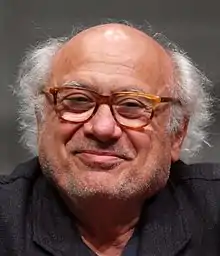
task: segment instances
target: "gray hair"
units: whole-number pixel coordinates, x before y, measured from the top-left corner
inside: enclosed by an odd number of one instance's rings
[[[211,118],[210,109],[212,105],[212,100],[209,91],[212,84],[202,72],[195,66],[186,53],[161,34],[153,34],[150,30],[147,31],[136,27],[149,35],[150,35],[164,47],[170,55],[173,62],[175,86],[173,94],[180,99],[182,106],[172,106],[171,121],[170,119],[169,130],[172,132],[177,132],[185,117],[189,120],[187,132],[181,151],[181,158],[187,161],[198,152],[204,143],[209,145],[207,141],[207,134],[206,129],[210,122]],[[31,154],[37,155],[37,126],[35,112],[41,112],[44,100],[43,96],[38,93],[47,83],[51,70],[52,59],[57,52],[71,37],[66,37],[54,39],[52,38],[43,43],[38,45],[27,52],[26,56],[20,67],[17,82],[14,87],[14,93],[18,98],[20,105],[18,122],[21,133],[21,141]],[[84,29],[82,28],[75,30],[74,35]],[[122,23],[133,27],[133,25],[126,22]]]

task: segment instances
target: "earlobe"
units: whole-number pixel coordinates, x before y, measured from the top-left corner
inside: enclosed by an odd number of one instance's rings
[[[186,136],[188,124],[189,120],[185,118],[182,124],[182,125],[177,132],[172,135],[171,136],[171,156],[172,162],[176,162],[180,157],[181,148],[185,137]]]
[[[37,107],[35,105],[35,114],[37,126],[38,131],[39,131],[41,120],[42,122],[42,115]]]

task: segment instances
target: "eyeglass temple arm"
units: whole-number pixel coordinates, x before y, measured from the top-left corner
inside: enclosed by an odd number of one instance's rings
[[[161,101],[159,102],[172,102],[181,104],[180,100],[175,98],[167,97],[161,97]]]

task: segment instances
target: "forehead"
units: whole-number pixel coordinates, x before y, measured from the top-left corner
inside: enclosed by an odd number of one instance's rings
[[[54,58],[52,68],[51,79],[51,83],[61,85],[66,82],[73,80],[80,82],[92,84],[101,87],[111,89],[111,87],[124,87],[135,86],[157,88],[157,89],[169,85],[172,77],[172,64],[169,56],[165,50],[155,41],[150,37],[143,33],[133,28],[127,26],[116,24],[110,24],[91,28],[82,32],[74,37],[61,48]]]

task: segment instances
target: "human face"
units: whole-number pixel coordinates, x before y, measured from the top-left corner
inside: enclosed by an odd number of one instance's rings
[[[44,122],[39,122],[39,158],[43,170],[61,190],[69,195],[87,197],[95,195],[102,195],[114,198],[130,198],[136,196],[146,197],[152,194],[165,185],[168,177],[172,156],[172,140],[167,128],[169,119],[169,106],[159,107],[152,121],[146,128],[139,130],[133,130],[120,126],[114,118],[108,105],[100,105],[95,115],[85,123],[70,123],[59,119],[50,100],[46,102]],[[107,25],[99,28],[93,28],[78,35],[65,45],[55,57],[49,86],[60,86],[71,81],[75,81],[103,95],[109,95],[117,91],[130,90],[136,90],[162,96],[169,96],[169,86],[172,75],[170,59],[163,49],[156,42],[133,29],[118,25]]]

